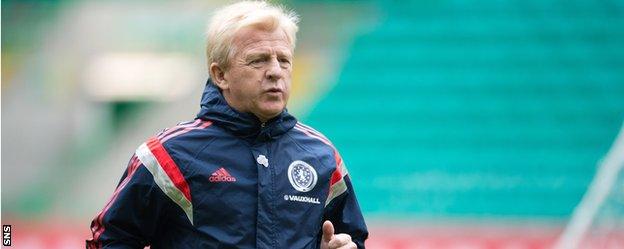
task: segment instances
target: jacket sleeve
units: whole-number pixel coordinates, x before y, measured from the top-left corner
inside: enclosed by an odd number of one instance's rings
[[[330,188],[324,212],[324,220],[329,220],[333,223],[336,233],[345,233],[350,235],[359,249],[365,248],[365,241],[368,237],[368,231],[362,214],[349,176],[346,168],[338,152],[335,152],[336,163],[337,167],[333,174],[330,181]]]
[[[165,209],[168,200],[162,191],[156,186],[153,176],[134,154],[129,163],[128,166],[111,198],[100,213],[94,218],[91,224],[92,238],[86,242],[86,248],[143,248],[150,244],[158,229],[158,225],[164,219]]]

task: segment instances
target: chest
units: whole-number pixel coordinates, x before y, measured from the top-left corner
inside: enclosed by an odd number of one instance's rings
[[[217,232],[226,233],[236,241],[237,237],[245,241],[256,241],[266,246],[273,247],[291,240],[307,238],[311,242],[320,229],[325,201],[328,195],[330,179],[334,169],[331,155],[308,149],[291,139],[282,139],[264,143],[248,144],[232,139],[226,139],[212,143],[191,160],[188,175],[193,201],[194,216],[197,228],[208,234]]]

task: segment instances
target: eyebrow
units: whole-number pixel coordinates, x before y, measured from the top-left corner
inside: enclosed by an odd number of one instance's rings
[[[246,56],[245,55],[245,60],[249,61],[250,60],[258,59],[263,58],[270,57],[268,53],[264,52],[254,52],[256,53],[251,53]]]
[[[282,50],[284,49],[279,49],[281,50],[277,50],[277,55],[280,56],[280,55],[283,56],[287,56],[291,58],[293,57],[293,51],[288,49]]]

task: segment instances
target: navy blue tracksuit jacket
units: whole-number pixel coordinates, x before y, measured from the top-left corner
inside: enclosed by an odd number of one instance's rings
[[[324,220],[331,220],[337,232],[350,234],[359,248],[363,248],[368,232],[344,163],[340,155],[328,139],[313,129],[299,122],[286,111],[263,124],[252,114],[238,112],[229,106],[216,86],[209,81],[202,96],[201,109],[195,120],[167,129],[140,145],[131,158],[128,167],[109,202],[91,223],[93,238],[87,241],[87,248],[142,248],[149,245],[153,248],[319,248],[321,236],[321,227]]]

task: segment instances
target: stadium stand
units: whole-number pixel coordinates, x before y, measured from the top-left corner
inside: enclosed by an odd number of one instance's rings
[[[325,96],[305,120],[331,137],[346,159],[358,187],[362,206],[369,214],[399,217],[503,217],[566,218],[579,201],[593,175],[597,161],[605,154],[618,131],[624,114],[624,78],[621,71],[624,66],[624,21],[621,1],[463,1],[380,1],[379,5],[385,12],[385,18],[375,31],[356,37],[335,88]]]

